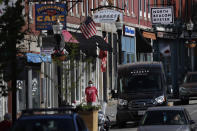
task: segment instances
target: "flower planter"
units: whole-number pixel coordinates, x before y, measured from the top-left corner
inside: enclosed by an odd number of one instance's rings
[[[52,56],[52,59],[56,60],[65,61],[67,57],[64,55],[60,56]]]
[[[83,119],[86,125],[89,130],[90,131],[98,131],[98,110],[93,110],[89,111],[80,111],[78,112],[79,116]]]

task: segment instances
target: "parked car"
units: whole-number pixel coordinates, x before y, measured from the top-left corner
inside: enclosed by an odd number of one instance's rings
[[[181,107],[169,106],[164,106],[162,107],[152,107],[148,108],[145,114],[142,118],[138,128],[137,131],[194,131],[195,129],[195,123],[191,118],[188,112],[185,108]]]
[[[197,72],[188,72],[185,77],[183,83],[179,88],[179,96],[181,100],[181,103],[184,104],[189,104],[189,99],[193,98],[194,100],[194,98],[197,99]]]
[[[88,131],[88,129],[85,124],[84,122],[77,113],[73,112],[71,109],[65,108],[61,108],[57,109],[37,109],[25,110],[22,115],[14,124],[11,130],[12,131],[69,131]]]

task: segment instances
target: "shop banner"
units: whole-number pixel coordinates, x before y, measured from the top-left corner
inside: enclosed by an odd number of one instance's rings
[[[52,30],[52,25],[56,23],[57,19],[59,19],[62,24],[65,25],[66,21],[66,4],[36,4],[35,6],[35,10],[36,20],[35,18],[36,24],[36,30]]]

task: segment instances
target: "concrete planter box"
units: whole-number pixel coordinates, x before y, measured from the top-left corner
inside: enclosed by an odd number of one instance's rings
[[[79,111],[78,113],[80,116],[84,121],[86,125],[89,130],[90,131],[98,131],[98,110],[94,110],[90,111]]]

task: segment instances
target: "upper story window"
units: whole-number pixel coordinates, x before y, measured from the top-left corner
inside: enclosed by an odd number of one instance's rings
[[[71,7],[70,12],[71,16],[75,15],[73,13],[73,7],[72,9],[73,5],[73,2],[70,2],[70,9]]]
[[[157,0],[154,0],[154,5],[156,8],[157,4]]]
[[[183,16],[182,15],[182,0],[179,0],[179,17]]]
[[[81,4],[81,8],[82,16],[85,16],[85,4],[84,0]]]
[[[146,0],[144,0],[144,18],[146,18],[147,7]]]
[[[141,18],[142,16],[142,0],[139,0],[139,11]]]
[[[95,0],[93,0],[91,1],[92,5],[92,9],[96,8],[94,7],[95,3]],[[93,14],[93,11],[90,12]]]
[[[148,6],[147,4],[148,8],[148,17],[150,20],[150,11],[151,9],[150,0],[148,0]]]
[[[89,0],[86,0],[86,16],[88,16],[89,12]]]
[[[33,4],[34,6],[33,2],[29,2],[29,10],[28,8],[29,12],[28,10],[29,14],[28,13],[29,17],[29,22],[32,23],[33,23],[34,19],[33,21]]]
[[[125,2],[126,1],[122,0],[122,9],[125,9]],[[124,11],[125,13],[125,10]]]
[[[164,6],[165,4],[165,0],[161,0],[161,5]]]
[[[135,0],[131,0],[131,11],[132,17],[136,17],[134,9],[134,4]]]
[[[78,18],[79,16],[79,3],[77,3],[76,6],[76,14]]]
[[[126,0],[125,6],[126,4],[127,15],[131,15],[129,13],[129,0]]]

